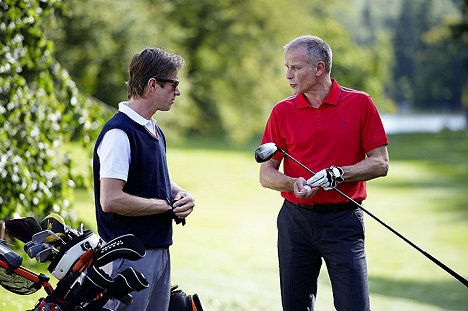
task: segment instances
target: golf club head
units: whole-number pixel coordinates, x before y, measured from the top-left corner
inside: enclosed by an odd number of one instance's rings
[[[66,244],[61,237],[60,238],[57,234],[50,230],[44,230],[34,234],[30,240],[36,244],[45,243],[43,242],[52,244],[55,242],[59,241],[64,245]]]
[[[37,254],[35,257],[38,263],[43,263],[47,261],[53,257],[50,257],[54,254],[54,250],[53,247],[48,247],[39,252]]]
[[[30,241],[26,243],[25,243],[23,247],[24,252],[29,256],[28,252],[30,248],[36,245],[38,245],[31,241]]]
[[[255,151],[255,158],[256,162],[261,163],[265,162],[269,160],[275,155],[278,150],[278,148],[275,143],[270,142],[260,145]]]
[[[30,258],[35,258],[37,254],[47,248],[48,248],[48,245],[45,243],[41,243],[37,244],[31,241],[27,243],[26,243],[23,248],[25,252],[28,256]]]
[[[34,234],[42,230],[41,227],[35,218],[27,216],[29,217],[16,218],[7,220],[6,219],[5,224],[6,230],[10,236],[12,236],[25,243],[29,242]]]

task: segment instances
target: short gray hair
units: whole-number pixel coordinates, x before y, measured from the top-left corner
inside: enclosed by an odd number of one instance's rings
[[[319,61],[323,61],[325,64],[325,70],[329,73],[331,72],[332,64],[332,50],[330,46],[326,42],[320,38],[316,36],[305,35],[294,39],[285,45],[284,48],[285,52],[287,52],[297,48],[303,46],[307,49],[309,56],[311,64],[315,64]]]

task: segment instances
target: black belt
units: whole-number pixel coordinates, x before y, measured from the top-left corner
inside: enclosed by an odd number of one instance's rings
[[[352,210],[353,210],[359,207],[355,204],[351,202],[344,203],[328,204],[316,204],[312,205],[293,203],[285,199],[285,203],[289,205],[319,213],[327,213],[343,211]],[[360,204],[362,203],[360,202],[356,202]]]

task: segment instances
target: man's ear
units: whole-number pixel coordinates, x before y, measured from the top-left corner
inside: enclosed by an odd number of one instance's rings
[[[322,61],[318,61],[316,67],[316,76],[320,76],[321,75],[326,71],[325,68],[325,63]]]
[[[147,83],[147,85],[148,89],[154,91],[156,87],[157,83],[157,82],[154,78],[150,78]]]
[[[159,85],[157,81],[153,78],[150,78],[147,83],[146,87],[149,92],[154,92]]]

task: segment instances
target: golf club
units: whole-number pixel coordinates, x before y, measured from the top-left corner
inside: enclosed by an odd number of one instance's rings
[[[24,245],[24,250],[30,258],[35,258],[38,253],[49,247],[49,248],[53,247],[46,243],[40,243],[38,244],[32,242],[32,241]]]
[[[468,280],[463,277],[434,257],[422,249],[412,242],[388,225],[367,210],[360,204],[354,200],[337,188],[332,188],[337,192],[344,197],[354,204],[367,214],[406,242],[425,256],[436,264],[454,277],[464,285],[468,288]],[[260,145],[255,151],[255,158],[258,163],[262,163],[269,160],[279,151],[285,156],[289,158],[307,171],[313,175],[316,175],[313,171],[301,163],[276,145],[275,143],[270,142]]]
[[[37,254],[35,257],[38,263],[43,263],[51,259],[56,252],[54,248],[50,246],[51,247],[46,248],[43,250],[37,253]]]
[[[38,232],[33,235],[31,241],[35,243],[35,244],[39,244],[45,242],[50,244],[56,242],[56,241],[60,241],[62,245],[66,245],[65,241],[55,233],[53,231],[49,230],[45,230]]]

